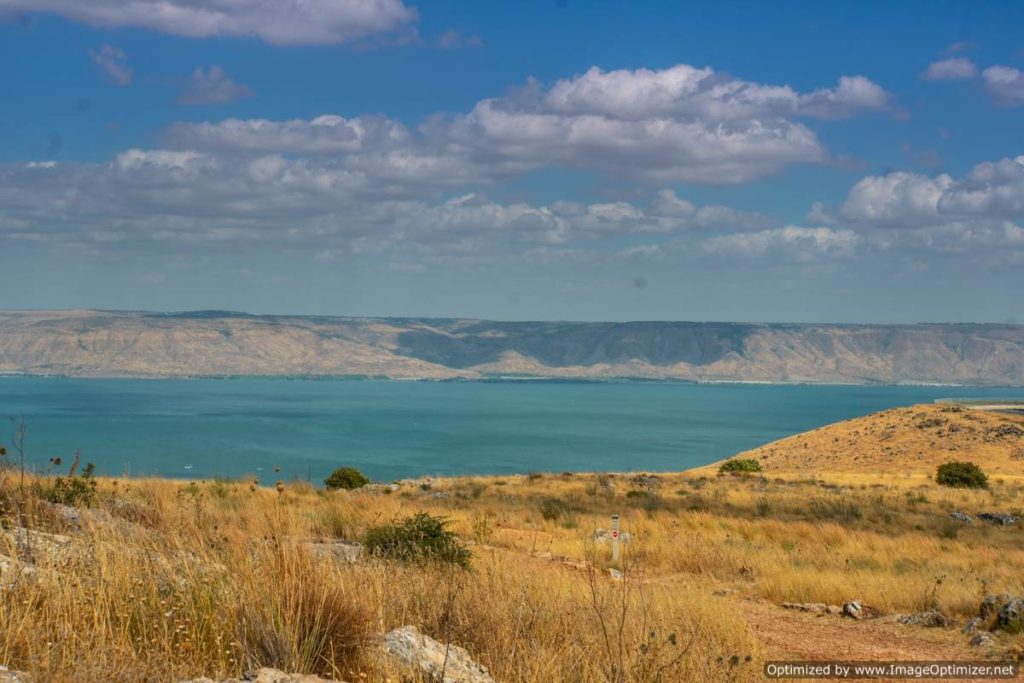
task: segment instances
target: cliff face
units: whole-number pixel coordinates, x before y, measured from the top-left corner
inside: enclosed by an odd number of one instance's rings
[[[715,381],[1024,384],[1024,326],[957,324],[927,325],[787,325],[674,322],[593,323],[552,322],[497,322],[468,320],[340,318],[313,316],[255,316],[224,312],[172,314],[60,311],[56,312],[0,312],[0,373],[151,377],[247,375],[356,375],[436,379],[509,374],[577,378],[628,377]]]

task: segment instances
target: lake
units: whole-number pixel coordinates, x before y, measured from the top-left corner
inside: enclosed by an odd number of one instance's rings
[[[264,483],[310,476],[317,482],[338,465],[353,465],[379,481],[423,475],[524,473],[529,471],[678,470],[709,463],[766,442],[836,421],[892,407],[951,397],[1024,399],[1024,388],[918,387],[519,381],[489,382],[422,382],[286,379],[144,380],[0,377],[0,418],[23,416],[30,420],[25,454],[32,467],[44,471],[50,458],[60,455],[66,467],[76,449],[104,475],[155,475],[192,478],[231,477],[256,473]],[[10,446],[9,424],[0,424],[0,442]]]

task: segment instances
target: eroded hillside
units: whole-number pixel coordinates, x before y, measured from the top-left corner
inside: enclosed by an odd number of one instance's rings
[[[257,375],[373,376],[432,379],[519,376],[578,378],[638,378],[707,381],[878,383],[1024,384],[1024,325],[796,325],[666,322],[591,323],[567,322],[499,322],[472,320],[359,318],[312,316],[260,316],[216,311],[170,314],[85,311],[0,312],[0,373],[151,377]]]

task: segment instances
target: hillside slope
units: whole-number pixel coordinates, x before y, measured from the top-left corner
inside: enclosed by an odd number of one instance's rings
[[[88,311],[0,312],[0,373],[162,377],[208,375],[358,375],[434,379],[516,375],[541,377],[596,378],[624,377],[702,381],[877,383],[1024,384],[1024,326],[957,324],[933,325],[822,325],[662,322],[592,323],[568,322],[497,322],[476,320],[355,318],[315,316],[262,316],[212,311],[173,314]]]
[[[935,404],[893,409],[829,425],[789,437],[743,453],[736,457],[758,459],[766,470],[773,472],[845,472],[902,474],[908,472],[933,474],[939,464],[954,460],[974,462],[991,474],[1024,475],[1024,416],[962,408],[954,405]]]

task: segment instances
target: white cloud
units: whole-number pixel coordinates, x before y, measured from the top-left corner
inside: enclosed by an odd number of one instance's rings
[[[90,0],[0,0],[0,10],[55,13],[68,19],[102,27],[138,27],[171,34],[199,38],[217,36],[253,36],[271,43],[284,45],[297,44],[340,43],[374,34],[394,31],[412,24],[417,18],[416,12],[397,0]]]
[[[1024,218],[1024,156],[979,164],[964,178],[957,180],[945,174],[932,177],[903,172],[864,178],[853,186],[841,209],[842,217],[852,222],[877,227],[903,228],[939,224],[963,218]]]
[[[309,120],[298,119],[283,121],[274,121],[263,119],[229,119],[214,123],[178,123],[168,130],[169,140],[182,147],[232,152],[311,154],[335,154],[365,151],[376,152],[413,146],[412,134],[398,122],[382,117],[364,117],[346,118],[334,115],[322,115]]]
[[[906,172],[895,172],[882,176],[869,176],[856,183],[850,191],[841,209],[842,216],[849,221],[885,226],[902,227],[933,222],[938,218],[938,202],[944,191],[952,187],[954,181],[947,175],[941,175],[934,178]]]
[[[127,56],[123,50],[105,43],[97,50],[90,50],[89,54],[92,60],[114,84],[121,86],[126,86],[132,83],[133,71],[127,64]]]
[[[480,101],[467,113],[447,118],[434,116],[414,131],[386,118],[323,116],[307,121],[230,120],[214,123],[176,124],[168,134],[177,147],[291,154],[362,154],[349,163],[423,166],[436,173],[438,167],[463,170],[460,175],[485,179],[552,166],[578,167],[661,182],[737,183],[768,175],[796,162],[824,162],[829,156],[815,135],[798,117],[835,118],[886,107],[887,95],[864,77],[843,77],[836,87],[802,94],[787,86],[762,85],[734,79],[710,70],[681,65],[661,71],[640,70],[604,72],[594,67],[581,76],[559,81],[546,91],[533,81],[520,93]]]
[[[843,77],[836,87],[802,94],[787,86],[764,85],[735,79],[707,68],[679,65],[659,71],[645,69],[606,71],[593,67],[581,76],[558,81],[546,91],[533,81],[522,91],[508,97],[482,100],[468,113],[428,129],[435,137],[468,154],[513,168],[530,168],[546,165],[597,168],[612,173],[665,182],[739,183],[769,174],[795,162],[823,162],[828,155],[810,128],[794,119],[798,117],[836,118],[884,108],[888,98],[882,89],[864,77]]]
[[[1001,103],[1008,106],[1024,105],[1024,71],[1011,67],[996,65],[985,69],[982,74],[987,88],[997,99]]]
[[[253,96],[252,90],[247,86],[237,83],[230,79],[220,66],[214,65],[206,69],[199,67],[194,71],[178,99],[179,103],[192,105],[228,103],[236,100],[248,98]]]
[[[977,68],[973,61],[967,58],[957,57],[953,57],[931,63],[922,76],[925,80],[934,81],[968,79],[974,78],[977,74]]]
[[[713,254],[736,256],[752,259],[771,258],[775,260],[808,263],[848,258],[855,254],[860,243],[860,237],[852,230],[835,230],[824,227],[814,228],[791,226],[776,229],[719,236],[706,240],[703,245],[704,250]]]

